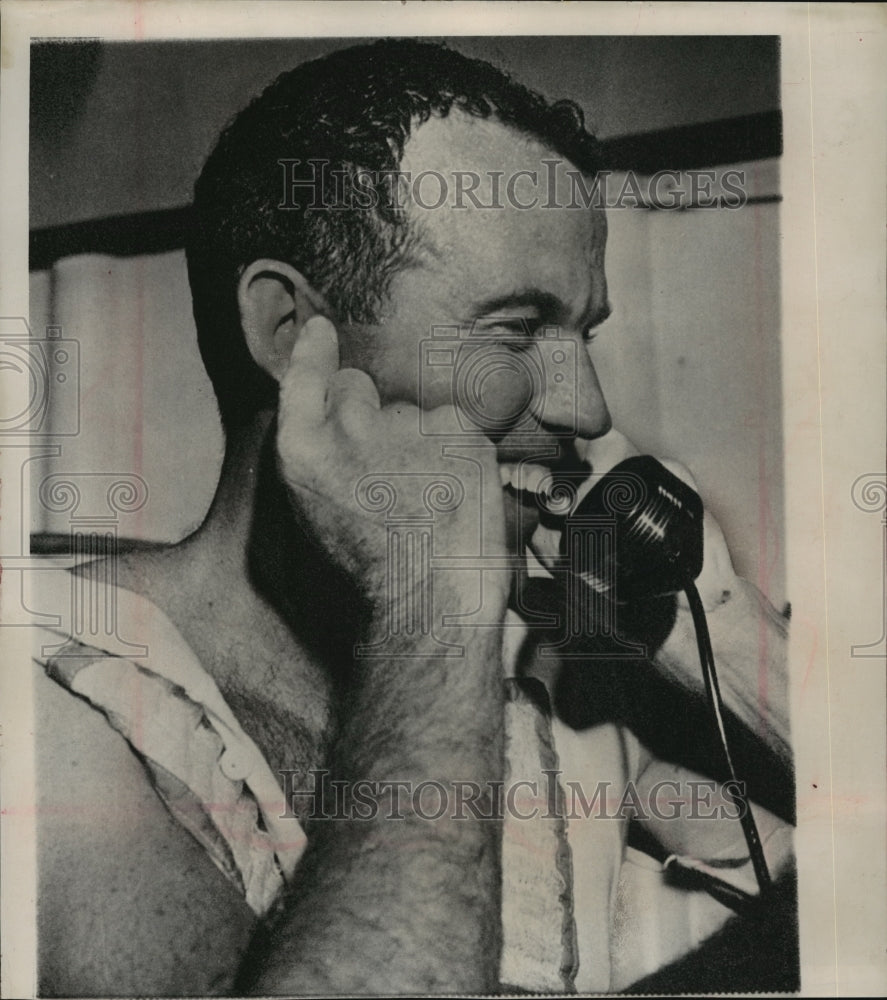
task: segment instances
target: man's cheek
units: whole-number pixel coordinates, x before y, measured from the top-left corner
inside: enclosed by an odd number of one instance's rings
[[[526,421],[534,396],[539,392],[538,374],[522,355],[505,347],[492,347],[469,352],[463,351],[455,371],[453,382],[454,402],[470,417],[473,422],[494,437],[501,437]]]
[[[499,368],[492,368],[482,383],[478,384],[472,402],[476,405],[478,412],[478,422],[505,433],[526,420],[533,396],[533,387],[529,378],[523,370],[519,369],[510,371]]]
[[[457,405],[458,401],[456,397],[452,369],[448,370],[446,366],[426,363],[419,367],[419,382],[417,388],[417,404],[421,409],[430,410],[440,406],[449,405]]]

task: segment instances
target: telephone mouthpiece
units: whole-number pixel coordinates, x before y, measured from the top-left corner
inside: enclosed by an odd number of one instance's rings
[[[569,571],[610,600],[621,603],[681,591],[700,574],[703,561],[703,506],[698,494],[651,456],[633,456],[621,462],[604,475],[578,503],[565,520],[560,546]]]

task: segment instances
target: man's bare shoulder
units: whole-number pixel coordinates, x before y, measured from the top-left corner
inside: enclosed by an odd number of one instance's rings
[[[122,737],[87,703],[55,683],[38,669],[34,680],[37,727],[38,809],[38,923],[40,958],[40,992],[45,995],[209,994],[228,991],[256,924],[252,911],[189,834],[171,817],[149,783],[147,774]]]

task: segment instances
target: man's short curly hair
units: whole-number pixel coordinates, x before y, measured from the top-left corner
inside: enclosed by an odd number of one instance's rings
[[[344,49],[303,64],[281,75],[225,128],[197,180],[187,250],[188,269],[201,354],[216,392],[224,425],[230,431],[261,409],[276,406],[277,385],[253,362],[243,338],[237,302],[238,277],[251,262],[262,257],[286,261],[299,270],[341,316],[356,322],[373,323],[393,275],[409,262],[417,236],[408,216],[397,209],[391,183],[377,186],[371,209],[343,204],[329,211],[343,197],[341,177],[381,177],[397,172],[410,131],[432,116],[447,116],[453,107],[480,118],[493,118],[542,143],[592,177],[599,169],[598,143],[585,129],[582,111],[571,101],[548,102],[485,61],[469,58],[439,44],[407,39],[390,39]],[[321,207],[279,208],[285,190],[280,160],[327,162]]]

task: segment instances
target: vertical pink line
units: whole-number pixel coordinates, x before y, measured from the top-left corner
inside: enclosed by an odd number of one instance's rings
[[[132,456],[134,471],[144,478],[144,398],[145,370],[144,366],[145,350],[144,340],[145,334],[145,266],[143,258],[134,258],[136,283],[135,298],[135,311],[136,333],[134,348],[133,369],[134,374],[132,404],[133,435]],[[142,512],[144,508],[140,508],[136,513],[136,531],[140,536],[143,517]]]
[[[136,328],[131,372],[132,470],[144,479],[144,443],[145,317],[144,258],[134,258],[134,275],[136,283],[134,316]],[[144,745],[145,710],[139,673],[135,673],[132,694],[134,699],[132,719],[134,733],[140,745]],[[138,206],[144,208],[144,159],[143,150],[139,148],[134,172],[132,188],[138,200]],[[144,534],[144,507],[139,507],[134,513],[135,521],[126,520],[126,533],[141,539]],[[137,0],[133,25],[135,39],[143,39],[145,35],[144,20],[144,9],[141,0]],[[135,103],[138,120],[136,134],[143,140],[146,135],[142,99]],[[148,651],[149,667],[151,651],[149,647]],[[144,634],[140,627],[138,635]]]
[[[144,355],[145,311],[144,268],[143,258],[135,258],[133,262],[137,287],[135,292],[134,315],[136,325],[131,384],[132,471],[144,479]],[[148,208],[144,202],[144,150],[140,147],[135,158],[131,187],[136,203],[132,206],[133,210]],[[133,17],[133,36],[137,41],[145,38],[145,8],[141,0],[136,0]],[[147,134],[149,143],[152,136],[146,132],[143,110],[143,94],[134,106],[138,124],[135,132],[142,144]],[[133,526],[125,529],[126,534],[142,537],[144,516],[142,507],[135,512],[135,522],[126,521]],[[148,126],[153,124],[149,119]]]
[[[145,319],[144,258],[135,258],[136,299],[135,306],[136,334],[134,348],[132,390],[132,459],[134,472],[144,479],[144,433]],[[145,710],[139,674],[135,674],[133,717],[133,728],[140,745],[144,745]],[[140,206],[144,207],[144,188],[143,151],[139,150],[133,188],[137,195]],[[134,21],[134,35],[137,40],[145,37],[144,10],[141,0],[137,0]],[[144,505],[135,511],[132,533],[140,539],[144,534]],[[136,113],[139,119],[137,133],[141,137],[145,136],[141,99],[136,104]],[[150,647],[147,651],[150,659]]]
[[[768,466],[767,457],[769,412],[768,408],[766,367],[768,358],[763,339],[765,335],[764,302],[766,293],[764,287],[765,277],[762,247],[761,214],[766,208],[755,204],[753,208],[754,238],[754,261],[756,358],[758,370],[757,385],[758,482],[758,588],[768,597],[771,572],[768,538],[769,515]],[[768,697],[768,636],[765,622],[761,619],[758,626],[758,689],[760,726],[763,731],[766,724]],[[752,164],[753,190],[757,191],[758,171],[757,164]]]
[[[132,404],[133,430],[133,446],[132,457],[135,473],[144,479],[144,398],[145,376],[144,362],[145,352],[144,338],[145,334],[145,290],[144,285],[145,271],[144,258],[140,257],[134,260],[137,286],[136,293],[135,313],[137,326],[134,362],[134,379]],[[145,192],[144,149],[140,148],[136,157],[132,188],[138,200],[138,208],[152,207],[145,204]],[[136,106],[137,125],[136,134],[141,145],[147,136],[150,144],[154,123],[151,119],[149,110],[146,123],[143,105],[144,94],[140,94]],[[145,8],[140,0],[136,1],[133,27],[135,38],[142,40],[145,35]],[[135,513],[135,520],[131,532],[140,539],[144,534],[144,507],[140,507]]]

